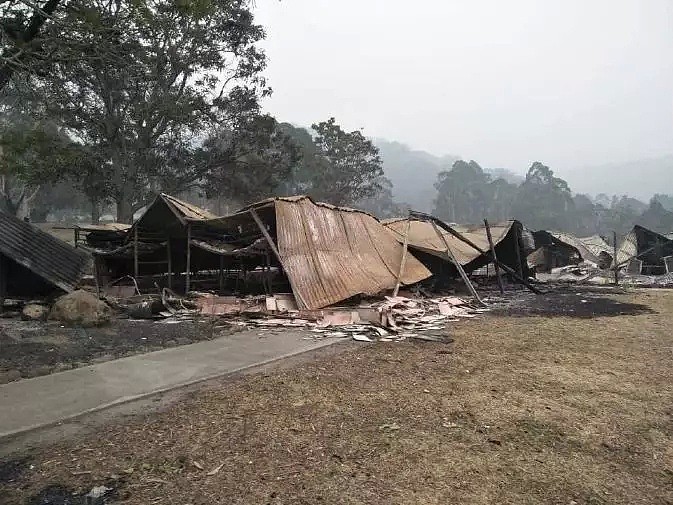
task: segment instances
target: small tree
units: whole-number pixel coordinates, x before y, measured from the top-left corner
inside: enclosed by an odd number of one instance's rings
[[[223,212],[221,199],[235,200],[238,204],[244,204],[270,196],[285,188],[292,171],[300,159],[300,151],[293,141],[279,126],[273,117],[267,115],[253,117],[233,128],[223,129],[206,140],[199,156],[203,178],[200,184],[207,197],[218,199],[218,214]]]
[[[315,156],[314,173],[310,174],[311,182],[310,194],[317,199],[337,205],[351,205],[363,199],[375,196],[381,188],[381,177],[383,173],[382,161],[378,150],[370,140],[366,139],[360,131],[346,132],[337,124],[333,117],[327,121],[311,125],[316,134],[314,144],[316,148]]]
[[[42,185],[62,179],[71,165],[77,163],[80,153],[80,148],[52,123],[40,122],[28,119],[13,121],[0,121],[0,206],[4,211],[23,218],[30,214],[30,208]]]
[[[64,123],[70,134],[97,154],[98,166],[85,171],[87,185],[96,184],[96,197],[108,197],[116,204],[118,221],[130,222],[134,211],[145,203],[150,193],[160,189],[175,191],[185,190],[197,183],[204,174],[195,159],[199,148],[198,140],[216,128],[228,127],[241,115],[256,113],[258,98],[270,91],[260,73],[265,68],[265,56],[255,44],[264,37],[264,30],[254,22],[249,0],[158,1],[154,0],[71,0],[62,16],[48,27],[45,43],[55,55],[47,71],[32,80],[39,86],[50,113]],[[60,36],[81,41],[82,57],[59,57],[62,46],[58,42]]]

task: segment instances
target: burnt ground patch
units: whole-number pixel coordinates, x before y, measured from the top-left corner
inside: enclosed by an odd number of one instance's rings
[[[0,461],[0,483],[10,483],[19,478],[28,467],[30,463],[30,458],[26,457],[17,458]]]
[[[551,290],[539,295],[528,293],[518,292],[508,299],[498,300],[493,304],[493,313],[497,315],[518,316],[538,315],[543,316],[560,316],[582,318],[605,317],[612,317],[628,315],[652,314],[657,313],[648,305],[621,300],[622,290],[613,291],[565,288],[560,288]]]
[[[94,328],[67,327],[55,322],[33,322],[5,319],[0,319],[0,379],[0,383],[18,379],[39,376],[123,357],[216,338],[232,332],[231,327],[216,327],[209,322],[185,321],[175,324],[139,320],[114,320],[110,325]]]

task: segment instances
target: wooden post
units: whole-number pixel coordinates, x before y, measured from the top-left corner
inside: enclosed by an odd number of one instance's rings
[[[99,300],[101,297],[101,290],[99,274],[99,257],[95,255],[93,258],[94,282],[95,280],[96,294],[96,295]]]
[[[517,262],[517,271],[520,277],[523,278],[523,269],[522,260],[520,252],[521,246],[521,239],[518,226],[515,226],[515,250]]]
[[[497,258],[493,241],[490,227],[487,219],[484,219],[485,226],[488,240],[495,268],[495,271],[497,280],[501,294],[504,294],[504,289],[503,282],[501,276]],[[518,250],[518,243],[517,248]],[[488,270],[488,264],[487,267]]]
[[[172,289],[173,272],[172,271],[172,257],[171,242],[170,235],[167,239],[167,271],[168,277],[167,281],[169,289]]]
[[[448,242],[435,223],[432,220],[431,223],[437,235],[444,244],[446,248],[447,253],[456,267],[464,282],[466,286],[471,293],[474,298],[480,305],[486,305],[480,298],[474,287],[468,277],[462,266],[453,253],[450,247]]]
[[[395,286],[392,295],[394,298],[398,295],[401,283],[402,277],[404,273],[407,258],[408,248],[408,239],[410,230],[411,222],[411,217],[408,217],[405,231],[401,261],[399,269]]]
[[[190,281],[191,259],[191,223],[188,223],[187,228],[187,249],[186,253],[185,288],[185,294],[189,293],[190,287]]]
[[[220,295],[222,295],[224,288],[224,276],[223,272],[224,264],[224,256],[220,254],[219,261],[219,291]]]
[[[617,236],[616,231],[613,231],[613,254],[614,260],[613,258],[614,270],[614,277],[615,285],[619,284],[618,274],[618,270],[619,268],[617,262]]]
[[[255,209],[250,209],[250,213],[261,232],[275,255],[281,266],[287,275],[287,270],[283,260],[277,247],[257,213]],[[298,308],[303,309],[308,308],[305,302],[301,297],[298,290],[295,287],[289,275],[288,278],[297,302]]]
[[[469,239],[464,236],[445,223],[431,215],[416,211],[411,211],[412,216],[421,219],[435,223],[440,227],[445,230],[458,239],[470,246],[481,254],[491,258],[490,251],[483,250],[477,245]],[[542,292],[528,281],[507,265],[498,260],[499,267],[524,285],[533,292],[537,294],[542,294]]]
[[[8,261],[4,255],[0,254],[0,313],[2,313],[4,309],[4,303],[6,296],[7,285],[8,269]]]
[[[138,247],[138,226],[135,226],[134,231],[134,278],[138,281],[139,271]]]

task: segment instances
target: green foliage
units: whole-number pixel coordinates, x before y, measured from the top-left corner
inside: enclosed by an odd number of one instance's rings
[[[207,197],[234,199],[243,205],[284,191],[284,182],[291,177],[292,171],[301,158],[299,148],[288,134],[281,128],[273,117],[267,115],[254,117],[245,123],[238,124],[238,128],[222,130],[207,139],[200,153],[200,165],[203,172],[203,180],[201,185]]]
[[[22,207],[30,202],[43,184],[55,182],[64,178],[70,169],[78,164],[82,158],[81,147],[73,141],[52,123],[36,121],[28,118],[22,120],[13,115],[0,121],[0,195],[4,211],[17,215],[20,211],[27,213]]]
[[[286,193],[307,194],[318,200],[338,205],[354,205],[361,201],[385,197],[385,184],[390,183],[383,178],[382,162],[377,147],[359,131],[345,132],[337,123],[333,117],[326,121],[312,125],[315,136],[302,128],[298,128],[286,123],[280,125],[280,129],[287,135],[298,148],[300,156],[293,168],[290,180],[285,185]],[[392,204],[392,193],[389,188],[389,196]]]
[[[489,188],[490,178],[475,161],[466,162],[458,159],[449,170],[440,172],[435,187],[438,193],[435,203],[435,213],[441,217],[451,222],[478,222],[486,215],[490,201],[490,192]]]
[[[197,163],[200,146],[196,139],[215,129],[235,129],[259,113],[258,98],[270,92],[261,73],[266,63],[265,56],[255,44],[264,37],[264,30],[254,23],[248,0],[216,0],[192,2],[169,2],[146,0],[121,0],[115,3],[104,0],[72,0],[61,23],[52,23],[47,31],[49,48],[55,54],[46,73],[33,81],[44,98],[48,112],[62,121],[70,134],[96,153],[95,164],[83,172],[82,189],[94,188],[90,198],[109,198],[116,202],[119,220],[129,221],[133,211],[144,203],[152,191],[164,189],[182,190],[198,183],[203,174],[203,164]],[[70,57],[70,50],[57,43],[60,36],[82,40],[81,57]],[[106,181],[90,187],[89,181]]]
[[[535,162],[531,166],[524,181],[519,188],[516,199],[512,208],[512,214],[532,229],[541,229],[546,228],[556,230],[565,229],[569,216],[574,212],[574,203],[570,189],[567,183],[562,179],[555,177],[554,172],[548,167],[539,162]]]
[[[346,132],[336,122],[335,117],[311,126],[315,132],[313,158],[311,166],[312,170],[308,176],[309,194],[319,200],[339,205],[351,205],[360,200],[374,196],[381,190],[380,178],[383,174],[382,162],[377,148],[359,131]]]
[[[382,175],[378,182],[380,187],[379,191],[375,194],[369,197],[362,199],[356,203],[356,207],[370,213],[380,219],[392,218],[402,216],[407,214],[409,209],[408,205],[397,203],[393,198],[393,187],[392,182],[387,178]]]

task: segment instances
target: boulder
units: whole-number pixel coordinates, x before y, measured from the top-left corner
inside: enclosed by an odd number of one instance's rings
[[[13,369],[15,370],[0,371],[0,384],[3,384],[19,380],[22,378],[22,374],[17,370]]]
[[[42,321],[46,320],[49,313],[48,307],[38,304],[28,304],[24,306],[21,315],[21,319],[31,321]]]
[[[104,302],[98,299],[94,294],[82,290],[78,290],[58,298],[51,309],[50,319],[57,320],[65,323],[84,326],[99,326],[109,322],[111,315],[111,308]]]

